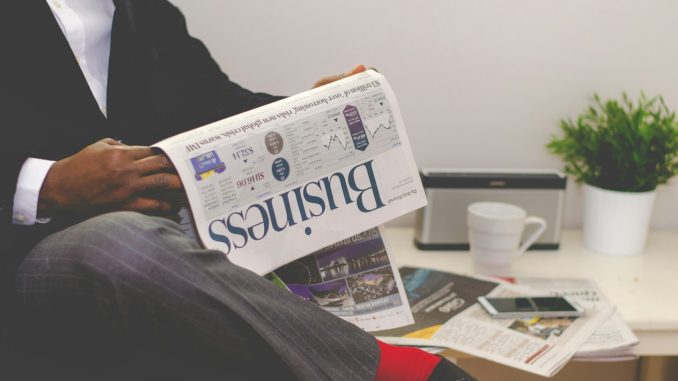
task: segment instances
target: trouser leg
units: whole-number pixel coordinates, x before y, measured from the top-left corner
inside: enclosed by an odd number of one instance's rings
[[[16,288],[22,320],[17,337],[27,351],[69,360],[79,359],[95,368],[110,368],[122,363],[142,367],[139,362],[149,361],[154,369],[164,368],[181,373],[182,364],[168,359],[183,359],[201,369],[213,368],[217,371],[241,370],[256,366],[253,372],[293,372],[299,379],[372,380],[380,356],[374,339],[357,328],[274,286],[266,280],[229,262],[221,252],[200,249],[195,243],[185,237],[174,222],[135,213],[123,212],[99,216],[48,237],[35,247],[24,260],[17,275]]]

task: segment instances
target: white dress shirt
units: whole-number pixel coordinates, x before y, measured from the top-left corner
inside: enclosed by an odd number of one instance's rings
[[[49,5],[74,54],[92,93],[104,116],[106,116],[107,85],[112,24],[115,7],[112,0],[47,0]],[[47,173],[54,162],[35,158],[29,158],[24,162],[19,175],[13,205],[13,223],[23,225],[33,225],[36,221],[47,223],[48,219],[36,219],[39,193]]]

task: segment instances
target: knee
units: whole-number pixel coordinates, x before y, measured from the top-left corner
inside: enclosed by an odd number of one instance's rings
[[[165,232],[180,232],[178,225],[173,221],[163,218],[149,216],[135,212],[124,211],[103,214],[86,220],[50,237],[54,241],[62,241],[74,242],[89,246],[98,247],[104,245],[116,247],[121,246],[126,246],[139,243],[137,241],[161,239]],[[44,242],[50,243],[49,239]]]
[[[81,271],[85,269],[92,270],[98,268],[105,268],[130,262],[139,256],[152,255],[164,247],[170,246],[172,241],[187,240],[176,223],[168,219],[148,216],[134,212],[113,212],[94,217],[48,237],[38,244],[30,253],[27,260],[66,264],[70,263],[69,267]]]
[[[124,238],[125,235],[136,235],[158,230],[178,229],[178,225],[170,219],[150,216],[136,212],[128,211],[119,211],[102,214],[84,221],[68,229],[74,232],[84,231],[98,235],[102,235],[106,236],[114,233],[116,236]]]

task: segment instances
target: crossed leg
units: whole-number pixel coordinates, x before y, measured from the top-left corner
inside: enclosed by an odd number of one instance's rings
[[[230,263],[221,252],[202,249],[182,233],[177,224],[169,220],[130,212],[115,212],[95,217],[46,238],[31,251],[21,264],[16,281],[18,327],[12,340],[24,358],[50,359],[54,372],[69,372],[74,376],[120,379],[265,379],[340,380],[373,380],[380,356],[376,341],[363,331],[275,286],[253,273]]]

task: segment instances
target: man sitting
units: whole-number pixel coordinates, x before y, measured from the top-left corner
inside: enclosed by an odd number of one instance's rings
[[[391,380],[470,379],[452,364],[418,350],[386,346],[354,326],[278,288],[251,272],[230,263],[222,252],[203,249],[182,233],[176,223],[163,217],[177,212],[176,196],[183,188],[167,157],[147,147],[160,139],[281,99],[270,95],[249,91],[228,80],[202,43],[189,35],[181,12],[165,0],[9,1],[0,17],[2,46],[6,49],[0,65],[0,108],[5,142],[0,152],[2,235],[7,246],[2,254],[3,330],[2,379],[125,379],[217,379]],[[319,85],[338,79],[339,75],[318,81]],[[365,70],[361,65],[347,75]]]

